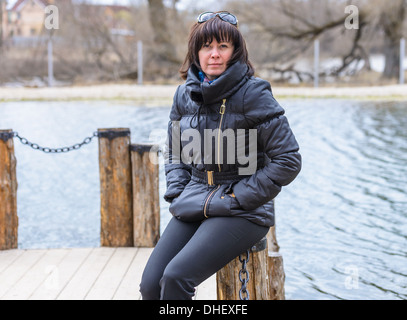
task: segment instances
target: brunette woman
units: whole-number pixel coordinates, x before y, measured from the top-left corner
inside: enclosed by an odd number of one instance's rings
[[[284,186],[292,182],[301,169],[301,159],[297,142],[284,115],[284,110],[273,97],[269,83],[254,76],[254,69],[249,60],[245,42],[238,28],[237,18],[229,12],[206,12],[199,16],[190,33],[187,56],[180,71],[185,83],[178,87],[170,114],[165,168],[167,183],[167,190],[164,196],[165,200],[171,203],[169,210],[173,216],[149,259],[144,271],[140,288],[143,299],[191,299],[194,295],[194,288],[240,254],[244,252],[266,236],[270,226],[274,225],[274,211],[273,200]]]

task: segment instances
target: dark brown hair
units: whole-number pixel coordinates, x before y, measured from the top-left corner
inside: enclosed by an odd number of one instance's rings
[[[200,70],[199,58],[198,53],[199,51],[205,43],[211,43],[215,38],[217,42],[231,42],[234,46],[234,52],[227,66],[229,66],[238,61],[247,64],[248,68],[247,76],[252,76],[254,73],[254,69],[248,58],[248,52],[246,47],[246,43],[241,33],[236,26],[224,21],[217,16],[216,16],[205,22],[201,23],[196,23],[192,26],[188,43],[188,51],[183,64],[179,71],[181,75],[182,79],[186,80],[188,71],[192,64],[195,64]]]

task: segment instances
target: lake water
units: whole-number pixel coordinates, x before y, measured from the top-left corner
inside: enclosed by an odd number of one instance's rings
[[[277,237],[284,260],[286,299],[407,299],[407,102],[393,102],[330,100],[281,100],[300,146],[303,159],[303,170],[295,181],[283,190],[276,200],[276,215]],[[99,247],[100,237],[100,204],[97,138],[79,150],[64,154],[45,154],[23,145],[15,138],[15,149],[17,160],[19,232],[19,248]],[[169,107],[140,107],[127,102],[93,102],[13,102],[0,104],[0,129],[14,129],[27,139],[45,147],[58,147],[69,146],[81,141],[99,128],[129,127],[133,143],[147,143],[152,132],[158,133],[167,130]],[[162,230],[169,221],[168,205],[161,200]],[[160,172],[160,195],[165,191],[165,178],[162,166]]]

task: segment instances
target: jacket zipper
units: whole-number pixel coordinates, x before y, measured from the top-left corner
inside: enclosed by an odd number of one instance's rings
[[[207,215],[207,209],[209,202],[211,198],[218,189],[219,191],[220,185],[218,185],[215,189],[211,191],[211,192],[208,196],[205,202],[204,207],[204,214],[205,218],[210,218]]]
[[[222,105],[221,106],[219,112],[221,116],[219,123],[218,134],[218,166],[219,172],[221,172],[220,157],[220,146],[221,130],[223,119],[224,114],[226,109],[226,103],[227,99],[223,99]],[[204,214],[205,218],[209,218],[207,215],[207,209],[210,201],[213,196],[216,192],[216,191],[220,189],[221,185],[218,185],[215,189],[211,191],[206,200],[204,206]],[[212,171],[210,175],[208,175],[208,184],[212,185],[213,183],[213,173]]]
[[[223,102],[220,108],[219,112],[221,115],[221,116],[219,124],[218,133],[218,166],[219,172],[221,172],[220,155],[220,144],[221,134],[221,130],[223,119],[224,114],[226,109],[226,104],[225,106],[226,100],[227,99],[223,99]]]

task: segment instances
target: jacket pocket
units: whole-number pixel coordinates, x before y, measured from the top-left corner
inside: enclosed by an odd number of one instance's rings
[[[170,213],[175,217],[182,221],[189,222],[195,222],[204,220],[203,209],[205,200],[208,194],[212,190],[208,190],[206,185],[191,180],[186,186],[181,194],[172,201],[169,208]]]
[[[228,185],[221,185],[219,189],[209,198],[204,206],[204,212],[207,217],[212,217],[231,216],[231,204],[234,199],[232,197],[225,193],[225,189],[227,189]]]
[[[231,215],[241,217],[260,225],[267,226],[269,227],[274,225],[274,204],[272,200],[252,210],[246,210],[242,208],[239,204],[236,199],[233,199],[231,206]]]

